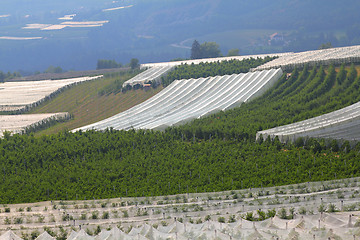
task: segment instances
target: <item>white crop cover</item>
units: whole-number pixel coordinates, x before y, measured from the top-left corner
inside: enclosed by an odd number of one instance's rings
[[[152,82],[154,81],[159,83],[161,79],[161,77],[167,74],[173,67],[174,66],[161,66],[157,67],[153,67],[148,69],[132,78],[124,83],[123,86],[124,88],[126,85],[130,85],[133,86],[137,84],[141,84],[141,85],[151,81]]]
[[[94,129],[97,130],[104,130],[108,128],[113,128],[118,130],[141,129],[153,129],[162,130],[170,126],[179,124],[213,113],[226,110],[240,105],[260,95],[272,86],[281,77],[283,73],[281,69],[274,69],[264,71],[213,77],[185,80],[176,80],[159,93],[146,101],[128,110],[109,118],[99,122],[73,130],[73,131]]]
[[[7,132],[11,132],[11,134],[21,133],[27,129],[25,128],[34,127],[35,127],[44,123],[51,120],[57,120],[66,119],[70,118],[70,117],[69,113],[46,113],[44,114],[34,114],[12,115],[0,115],[0,138],[2,137],[4,132],[7,131]]]
[[[71,85],[86,81],[93,80],[103,76],[97,76],[93,77],[85,77],[68,79],[58,80],[32,81],[28,81],[10,82],[0,83],[0,111],[15,111],[24,110],[32,106],[36,105],[44,100],[48,97],[60,90]]]
[[[346,213],[326,213],[313,215],[299,216],[295,219],[287,220],[281,219],[277,216],[263,221],[253,222],[242,219],[232,223],[222,223],[217,221],[215,216],[213,216],[214,220],[206,221],[198,224],[186,222],[183,223],[176,221],[166,226],[159,225],[157,228],[151,225],[151,220],[147,223],[132,228],[130,232],[123,231],[116,227],[109,230],[103,229],[97,236],[89,236],[84,229],[77,232],[72,230],[66,240],[147,240],[176,239],[180,240],[195,239],[223,240],[238,239],[251,239],[249,240],[261,239],[357,239],[359,229],[354,223],[358,212],[348,212]],[[0,236],[0,240],[23,240],[12,231],[8,230]],[[45,231],[35,240],[55,240],[56,238],[51,236]],[[351,214],[356,214],[351,221]]]
[[[278,136],[280,141],[284,142],[289,141],[294,141],[300,137],[328,138],[350,140],[360,140],[360,102],[354,104],[339,110],[313,118],[303,121],[266,130],[257,133],[257,139],[262,135],[264,139],[268,137],[273,138]]]
[[[344,64],[360,62],[360,46],[352,46],[350,47],[344,47],[310,51],[295,53],[290,53],[285,55],[279,56],[279,58],[275,59],[254,69],[257,70],[261,70],[275,68],[280,68],[280,67],[284,70],[290,70],[295,67],[302,67],[307,63],[310,67],[314,66],[335,64],[339,64],[346,63]]]
[[[267,57],[280,57],[290,55],[294,53],[292,52],[289,52],[285,53],[278,53],[268,54],[250,55],[238,56],[224,57],[212,58],[196,59],[192,60],[176,61],[168,62],[152,63],[142,64],[141,67],[142,68],[160,67],[167,66],[173,66],[173,67],[185,64],[189,65],[193,64],[208,63],[226,61],[233,60],[237,60],[241,61],[246,59],[255,58],[261,58],[263,59]]]

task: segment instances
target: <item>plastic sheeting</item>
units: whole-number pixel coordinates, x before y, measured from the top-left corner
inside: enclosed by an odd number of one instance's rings
[[[159,93],[141,104],[107,119],[75,130],[86,130],[90,129],[101,130],[108,128],[112,128],[120,130],[139,129],[163,129],[169,126],[179,124],[213,113],[226,110],[240,105],[261,94],[268,89],[281,77],[283,73],[281,69],[274,69],[257,72],[253,72],[245,74],[231,75],[175,81]]]
[[[360,141],[360,102],[354,104],[339,110],[313,118],[299,122],[270,129],[258,132],[256,137],[259,138],[261,134],[265,139],[269,136],[273,138],[277,135],[282,142],[291,141],[295,141],[297,138],[302,137],[328,138]]]
[[[360,229],[355,223],[355,219],[348,218],[353,213],[349,212],[347,213],[325,213],[313,215],[298,216],[294,219],[286,220],[275,217],[258,222],[252,222],[242,219],[232,223],[222,223],[212,220],[199,224],[194,224],[176,221],[166,226],[159,225],[157,228],[145,223],[135,228],[132,228],[130,232],[126,233],[115,227],[110,230],[103,230],[96,236],[90,236],[83,230],[78,232],[72,231],[67,238],[69,240],[126,240],[134,239],[145,240],[150,239],[154,240],[161,239],[219,239],[223,240],[236,239],[330,239],[358,239],[359,235]],[[11,230],[4,233],[0,236],[0,240],[22,240]],[[36,239],[39,240],[50,240],[55,239],[45,232]]]

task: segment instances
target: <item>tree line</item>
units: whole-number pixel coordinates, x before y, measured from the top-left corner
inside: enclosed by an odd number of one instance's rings
[[[14,73],[9,72],[5,73],[2,71],[0,71],[0,82],[4,82],[11,79],[16,78],[22,77],[20,76],[22,75],[18,72],[12,72]]]
[[[252,58],[241,60],[235,60],[237,59],[222,61],[212,62],[206,63],[202,62],[198,64],[184,64],[177,66],[170,72],[166,76],[162,77],[162,83],[165,87],[170,84],[175,80],[207,77],[214,76],[219,76],[235,74],[244,73],[249,72],[251,68],[255,68],[261,65],[274,59],[274,58],[268,56],[264,58]]]
[[[219,44],[215,42],[205,42],[201,44],[196,40],[194,40],[194,41],[191,48],[191,59],[211,58],[215,58],[223,56],[221,52]],[[239,54],[239,49],[230,49],[228,52],[227,56],[238,56]]]
[[[97,62],[97,66],[96,68],[97,70],[102,69],[106,69],[119,68],[123,67],[123,64],[121,63],[116,62],[115,60],[99,59]],[[139,67],[139,60],[136,58],[132,58],[129,63],[124,66],[126,67],[130,67],[131,69],[135,69]]]

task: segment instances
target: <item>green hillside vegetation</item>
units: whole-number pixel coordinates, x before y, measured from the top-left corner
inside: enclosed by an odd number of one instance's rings
[[[348,141],[340,147],[336,141],[328,142],[320,140],[298,141],[294,144],[281,144],[277,138],[273,141],[261,139],[255,144],[255,135],[258,130],[308,118],[346,106],[359,100],[359,91],[360,81],[354,66],[347,70],[342,66],[337,73],[332,66],[328,68],[295,70],[289,79],[284,75],[276,85],[263,96],[239,108],[210,116],[181,127],[173,127],[164,132],[146,131],[117,131],[110,129],[104,132],[93,131],[72,133],[64,131],[54,135],[37,138],[32,135],[6,135],[0,142],[0,192],[0,203],[30,202],[55,199],[81,199],[108,198],[126,196],[149,196],[193,192],[204,192],[256,187],[261,187],[313,181],[318,181],[360,176],[360,164],[358,160],[360,144],[351,149]]]
[[[251,68],[255,68],[272,60],[276,57],[265,57],[264,59],[260,58],[253,58],[241,60],[242,61],[236,60],[220,61],[208,63],[193,64],[189,65],[187,64],[183,64],[174,68],[174,70],[164,77],[162,77],[162,83],[165,87],[170,84],[175,80],[187,79],[194,78],[194,79],[201,78],[227,75],[244,73],[249,72]]]
[[[33,109],[30,113],[43,113],[68,112],[72,115],[72,119],[69,121],[57,124],[49,128],[36,133],[36,135],[51,134],[59,132],[63,130],[70,130],[108,118],[118,113],[126,110],[144,101],[161,91],[162,87],[160,86],[156,89],[149,89],[146,91],[141,89],[128,91],[126,93],[122,93],[115,91],[117,87],[127,80],[134,76],[137,72],[132,73],[128,72],[126,73],[122,72],[118,73],[105,74],[105,77],[99,80],[86,82],[75,86],[67,90],[48,101]],[[109,93],[106,91],[112,91],[114,90],[116,94]]]

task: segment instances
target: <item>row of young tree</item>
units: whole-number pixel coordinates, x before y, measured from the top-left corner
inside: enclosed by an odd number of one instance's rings
[[[10,136],[7,132],[0,142],[0,203],[30,202],[57,199],[81,199],[106,198],[126,196],[148,196],[195,192],[219,191],[253,187],[262,187],[312,181],[326,180],[356,176],[360,176],[359,144],[351,149],[349,141],[339,146],[338,142],[312,139],[283,145],[276,137],[272,142],[269,138],[255,142],[255,135],[258,130],[304,119],[340,108],[359,100],[359,91],[360,81],[354,66],[347,70],[342,66],[336,74],[332,66],[327,68],[294,70],[290,78],[284,75],[277,84],[262,97],[233,110],[219,113],[180,127],[173,127],[164,132],[148,131],[143,130],[117,131],[110,129],[104,132],[95,131],[71,133],[65,131],[58,134],[36,138],[32,134]]]
[[[192,64],[191,65],[185,64],[180,65],[175,67],[174,70],[169,73],[164,77],[162,77],[162,83],[165,87],[170,84],[175,80],[197,78],[215,76],[219,76],[235,74],[244,73],[249,72],[251,68],[254,68],[274,59],[270,57],[266,57],[264,58],[253,58],[241,60],[232,60],[212,62],[208,63]]]

